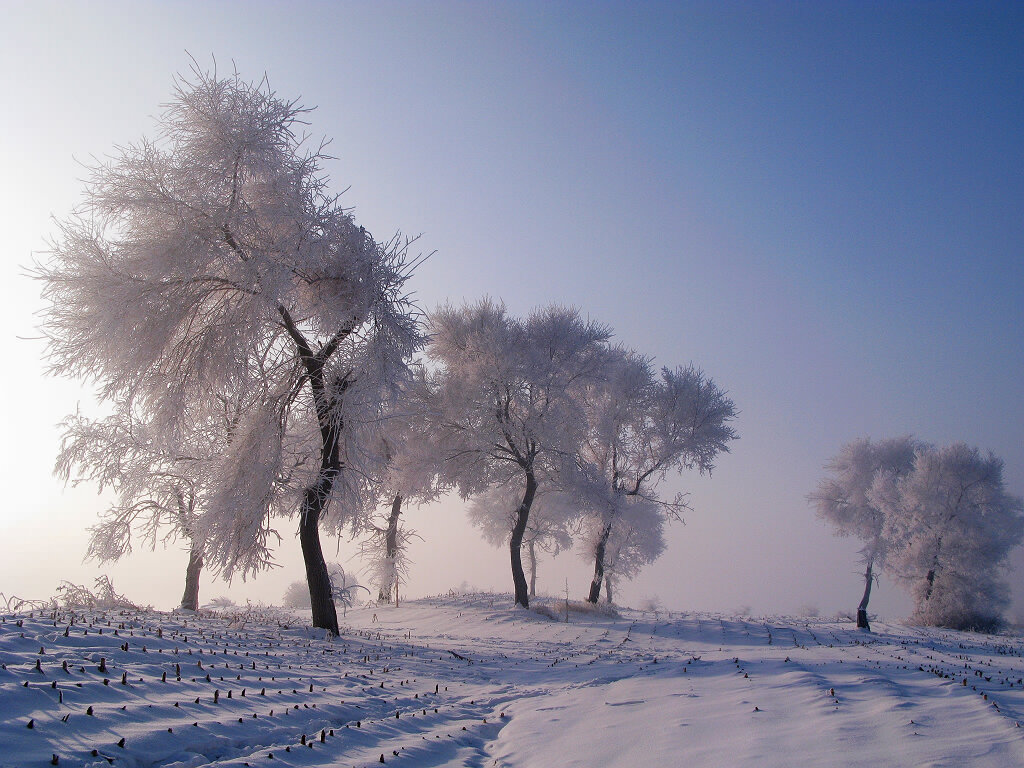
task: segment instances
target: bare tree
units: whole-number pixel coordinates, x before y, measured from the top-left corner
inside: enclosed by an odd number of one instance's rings
[[[324,144],[310,146],[300,129],[309,110],[277,96],[268,85],[194,70],[191,80],[180,80],[157,123],[156,137],[116,149],[113,158],[91,168],[80,213],[62,222],[50,261],[36,269],[49,303],[44,324],[52,372],[96,380],[101,399],[129,402],[169,445],[179,444],[190,423],[202,422],[223,394],[246,395],[246,408],[221,459],[207,511],[206,552],[222,564],[225,574],[249,572],[260,563],[248,556],[273,512],[299,512],[299,531],[315,625],[337,635],[337,618],[319,536],[321,524],[341,529],[363,505],[364,468],[380,459],[364,448],[399,380],[407,376],[407,361],[422,343],[416,312],[403,288],[413,269],[404,240],[375,241],[327,189]]]

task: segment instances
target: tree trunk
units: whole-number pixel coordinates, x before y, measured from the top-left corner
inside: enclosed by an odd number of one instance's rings
[[[521,553],[522,543],[534,497],[537,489],[537,484],[533,471],[529,469],[526,473],[526,487],[523,500],[518,510],[516,520],[511,535],[510,544],[511,567],[514,586],[515,604],[529,607],[529,595],[527,581],[523,569]]]
[[[394,566],[397,561],[398,535],[398,523],[401,513],[402,497],[399,493],[395,495],[388,521],[388,525],[385,536],[385,557],[393,564],[389,572],[390,582],[380,586],[378,597],[378,602],[390,603],[394,592],[397,605],[397,586],[395,576],[396,572]]]
[[[865,585],[864,592],[857,611],[857,628],[870,631],[870,627],[868,619],[867,610],[871,592],[873,579],[873,561],[868,559],[865,575]]]
[[[299,528],[300,541],[310,595],[312,620],[313,626],[325,629],[335,637],[339,635],[338,620],[332,595],[330,579],[320,543],[318,523],[325,504],[319,490],[325,483],[321,483],[305,490]]]
[[[186,572],[185,587],[181,602],[180,608],[194,611],[198,610],[199,596],[200,576],[204,563],[202,547],[193,539],[190,548],[190,557]]]
[[[379,603],[390,603],[392,598],[393,589],[391,584],[382,584],[379,589],[377,601]]]
[[[299,533],[311,602],[312,623],[314,627],[326,629],[333,638],[340,634],[330,581],[319,538],[319,521],[326,508],[335,480],[341,471],[340,450],[340,441],[343,424],[332,407],[338,405],[327,398],[321,368],[318,376],[311,375],[311,386],[313,391],[322,440],[320,472],[316,483],[305,490],[301,507]]]
[[[613,587],[610,575],[606,575],[604,579],[605,587],[605,593],[606,601],[610,606],[613,601]]]
[[[311,612],[314,627],[326,629],[334,637],[339,635],[338,621],[331,591],[330,581],[319,538],[319,520],[326,509],[333,485],[342,468],[340,456],[340,442],[344,426],[340,413],[341,399],[351,382],[347,375],[333,382],[337,388],[336,394],[329,392],[325,375],[325,364],[341,343],[361,321],[357,318],[342,326],[329,341],[314,353],[308,341],[299,330],[286,307],[279,304],[277,310],[284,323],[284,327],[294,343],[308,379],[321,435],[320,470],[315,484],[305,489],[300,511],[300,541],[311,599]],[[225,227],[225,234],[233,250],[240,251],[229,230]]]
[[[611,532],[612,526],[611,521],[603,527],[599,540],[595,549],[595,569],[587,601],[595,605],[599,601],[602,583],[604,576],[604,562],[607,544]]]
[[[926,577],[927,583],[927,587],[924,599],[926,603],[930,598],[932,594],[934,586],[934,582],[939,561],[939,554],[941,550],[942,542],[942,536],[937,539],[936,548],[931,569],[927,573]]]
[[[536,545],[535,540],[531,539],[528,544],[528,552],[530,572],[529,587],[529,594],[530,598],[536,598],[536,592],[537,564]]]

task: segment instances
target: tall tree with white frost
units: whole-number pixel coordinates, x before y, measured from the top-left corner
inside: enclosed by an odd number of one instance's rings
[[[992,454],[985,455],[961,442],[941,448],[918,447],[912,472],[904,475],[883,471],[876,476],[868,495],[869,501],[882,511],[885,519],[883,534],[890,542],[888,562],[895,575],[910,586],[916,607],[912,620],[922,624],[988,631],[996,630],[1002,623],[1002,615],[1009,602],[1009,591],[1005,578],[1009,554],[1024,538],[1024,500],[1006,492],[1003,479],[1003,462]]]
[[[923,447],[911,435],[873,442],[866,438],[852,441],[843,446],[838,453],[826,466],[830,474],[821,480],[817,490],[809,495],[808,499],[815,507],[818,516],[835,526],[838,535],[856,537],[864,543],[861,553],[865,565],[863,594],[857,610],[857,627],[870,630],[867,612],[871,591],[879,569],[883,567],[888,548],[888,540],[883,534],[885,520],[883,511],[869,499],[869,492],[876,478],[881,472],[894,479],[905,476],[913,469],[916,451]]]
[[[575,309],[551,306],[536,311],[523,320],[508,316],[505,306],[486,299],[463,308],[441,307],[431,315],[428,355],[435,368],[430,377],[429,433],[442,484],[454,485],[465,498],[517,480],[524,491],[511,521],[509,544],[515,604],[529,607],[529,591],[522,563],[522,545],[535,496],[541,484],[553,483],[582,440],[585,423],[580,396],[583,386],[600,374],[604,345],[611,333],[605,326],[582,319]]]
[[[656,505],[670,518],[679,520],[687,505],[681,493],[671,501],[662,500],[656,488],[669,472],[690,469],[711,473],[718,453],[729,451],[728,443],[738,437],[731,424],[737,413],[733,401],[695,366],[663,368],[659,376],[654,376],[648,360],[632,350],[615,347],[606,356],[601,379],[590,383],[583,401],[589,423],[584,439],[577,445],[577,493],[588,512],[599,520],[593,540],[594,573],[587,599],[596,604],[603,584],[608,543],[625,508],[634,496]]]
[[[328,190],[322,145],[310,147],[298,132],[308,110],[278,97],[267,84],[195,71],[191,80],[179,81],[157,124],[156,137],[118,148],[111,159],[91,168],[80,213],[62,223],[50,260],[36,268],[48,303],[44,324],[52,372],[96,380],[101,399],[128,402],[168,445],[180,445],[190,423],[203,422],[224,396],[246,394],[247,406],[223,452],[205,514],[207,555],[216,559],[229,577],[237,569],[244,575],[260,563],[248,556],[273,511],[297,511],[314,625],[338,634],[337,618],[319,536],[321,523],[340,528],[362,507],[363,465],[380,460],[363,446],[423,338],[404,286],[412,270],[403,241],[376,242]]]

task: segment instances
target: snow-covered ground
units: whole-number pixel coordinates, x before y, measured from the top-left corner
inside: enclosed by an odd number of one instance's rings
[[[341,638],[331,642],[286,612],[267,609],[214,617],[133,612],[80,615],[5,616],[0,632],[0,766],[199,766],[409,766],[793,766],[798,765],[1019,766],[1024,758],[1024,638],[1018,635],[988,636],[877,623],[873,635],[824,619],[751,618],[622,610],[618,617],[572,612],[568,623],[509,606],[508,595],[471,595],[348,611]]]

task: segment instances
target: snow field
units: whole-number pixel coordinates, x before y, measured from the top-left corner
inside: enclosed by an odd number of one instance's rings
[[[746,619],[704,614],[656,614],[623,610],[620,617],[571,611],[569,624],[509,606],[508,595],[472,595],[349,611],[341,638],[331,641],[303,624],[305,619],[276,609],[256,610],[242,616],[141,613],[5,616],[0,624],[0,766],[79,766],[367,766],[385,764],[417,766],[860,765],[1024,766],[1024,640],[1019,636],[989,636],[878,623],[872,635],[823,619]]]

